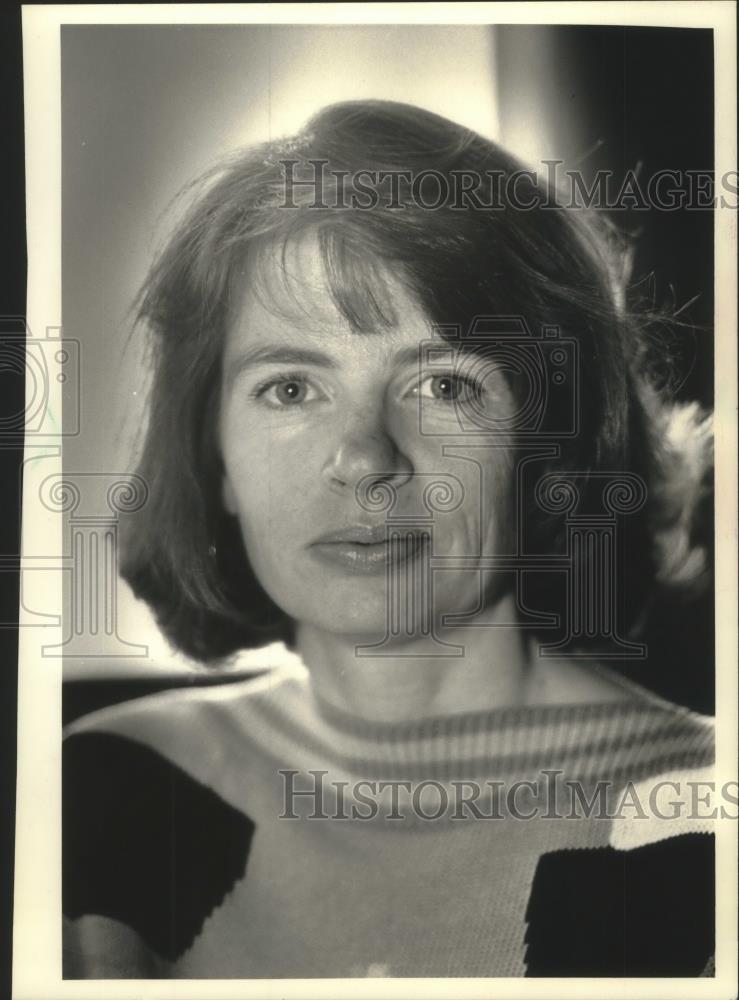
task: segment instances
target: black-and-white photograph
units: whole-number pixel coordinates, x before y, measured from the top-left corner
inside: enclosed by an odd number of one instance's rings
[[[26,397],[21,612],[19,780],[15,977],[18,998],[42,997],[36,950],[61,997],[93,996],[88,987],[135,998],[161,979],[176,996],[304,996],[313,983],[379,997],[410,979],[455,996],[519,996],[525,979],[542,980],[540,996],[652,996],[655,980],[670,979],[678,996],[731,997],[736,989],[736,687],[736,497],[736,278],[736,129],[732,106],[736,69],[733,4],[636,4],[497,4],[419,5],[199,5],[24,8],[30,310],[7,343],[23,340],[32,393]],[[207,991],[177,992],[181,980]]]

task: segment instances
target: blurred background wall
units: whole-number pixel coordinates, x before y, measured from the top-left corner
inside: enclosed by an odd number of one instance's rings
[[[502,142],[533,163],[555,158],[565,161],[565,169],[577,169],[590,187],[599,170],[609,170],[620,180],[632,169],[646,188],[646,180],[662,170],[711,172],[714,158],[714,128],[713,33],[709,30],[666,28],[576,26],[500,26],[494,29],[499,131]],[[680,317],[695,328],[679,330],[674,346],[682,373],[681,386],[672,386],[680,399],[697,399],[710,407],[713,399],[713,213],[690,210],[666,211],[633,208],[610,212],[613,222],[634,238],[633,278],[648,301],[657,305],[672,301],[676,310],[697,299]]]
[[[63,333],[81,342],[81,432],[65,444],[65,472],[131,472],[138,433],[143,424],[146,383],[138,340],[130,337],[130,305],[166,225],[165,209],[183,184],[235,146],[294,130],[317,108],[334,100],[375,97],[406,101],[448,116],[497,140],[532,164],[554,157],[590,178],[603,166],[621,175],[628,169],[710,169],[713,153],[711,32],[671,29],[523,26],[186,26],[104,26],[62,27]],[[685,374],[680,395],[710,403],[712,376],[712,220],[709,212],[617,213],[616,223],[637,235],[635,274],[652,276],[649,291],[658,302],[674,290],[678,305],[699,295],[688,316],[704,329],[682,334],[676,346]],[[148,646],[148,656],[102,660],[68,658],[67,677],[162,676],[162,670],[179,674],[189,666],[169,651],[146,610],[121,582],[118,593],[119,631],[127,640]],[[712,638],[710,621],[699,638],[704,645]]]

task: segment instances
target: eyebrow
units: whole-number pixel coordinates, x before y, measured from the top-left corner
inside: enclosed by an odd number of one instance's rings
[[[245,369],[262,364],[306,364],[334,370],[340,367],[336,360],[329,355],[321,351],[305,348],[281,345],[270,345],[266,344],[252,347],[241,352],[226,363],[225,381],[230,385]],[[421,354],[420,343],[418,347],[407,347],[400,350],[389,360],[389,364],[396,365],[419,361]]]

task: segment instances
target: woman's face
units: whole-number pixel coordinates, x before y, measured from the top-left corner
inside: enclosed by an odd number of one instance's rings
[[[466,436],[459,424],[458,405],[467,398],[493,419],[512,413],[514,401],[500,370],[473,363],[426,360],[420,345],[433,337],[431,325],[417,304],[396,280],[388,279],[397,326],[368,333],[356,333],[330,299],[316,238],[309,235],[287,248],[287,282],[276,252],[267,265],[266,291],[257,296],[248,281],[233,316],[224,350],[220,440],[225,470],[223,496],[226,509],[238,518],[250,563],[265,591],[294,621],[341,634],[369,637],[385,636],[391,606],[424,603],[437,620],[441,614],[475,610],[484,586],[488,601],[497,588],[495,574],[480,572],[481,558],[512,552],[513,524],[512,467],[510,450],[502,440],[479,447],[480,438]],[[386,532],[401,524],[407,541],[388,544]],[[433,589],[422,579],[430,557],[433,561]],[[391,498],[395,504],[388,512],[381,501]],[[449,355],[444,340],[435,343]]]

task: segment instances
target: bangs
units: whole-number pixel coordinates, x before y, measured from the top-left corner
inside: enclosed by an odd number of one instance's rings
[[[305,245],[314,240],[320,256],[322,285],[331,304],[355,333],[370,333],[397,327],[399,320],[396,299],[400,289],[417,297],[402,269],[389,264],[389,248],[380,245],[375,235],[350,220],[307,218],[302,213],[284,230],[265,234],[250,246],[245,265],[238,270],[239,282],[246,281],[262,306],[275,315],[288,318],[316,316],[305,302],[305,277],[296,261]]]

